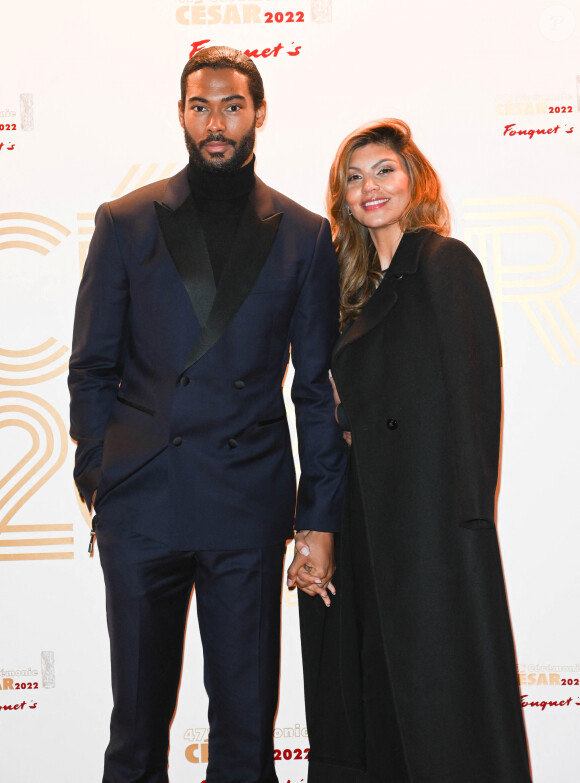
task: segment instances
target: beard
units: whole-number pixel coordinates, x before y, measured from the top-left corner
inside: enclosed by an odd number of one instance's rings
[[[196,166],[206,171],[214,173],[228,173],[240,169],[252,154],[255,143],[255,125],[237,142],[220,134],[211,134],[198,144],[193,139],[184,127],[184,139],[190,158]],[[202,155],[203,146],[211,142],[217,142],[226,143],[232,146],[234,151],[233,155],[227,159],[223,152],[210,154],[209,159]]]

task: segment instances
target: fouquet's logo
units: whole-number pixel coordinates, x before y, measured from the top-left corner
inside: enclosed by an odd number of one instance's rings
[[[280,42],[274,46],[262,48],[245,49],[244,52],[250,58],[264,58],[272,57],[277,58],[281,52],[289,56],[294,57],[300,54],[302,46],[296,45],[293,41],[289,48]],[[199,51],[212,44],[210,39],[203,39],[201,40],[192,42],[189,58],[193,57]]]

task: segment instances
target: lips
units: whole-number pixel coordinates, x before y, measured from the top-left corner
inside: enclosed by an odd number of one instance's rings
[[[385,198],[376,198],[371,200],[366,201],[361,204],[362,208],[366,210],[372,210],[381,208],[385,204],[391,199]]]
[[[223,143],[208,143],[210,144],[204,145],[207,152],[211,155],[224,153],[230,146],[230,145]]]
[[[225,152],[230,147],[235,147],[236,145],[234,141],[223,137],[210,137],[199,143],[200,150],[205,147],[210,154],[217,154]]]

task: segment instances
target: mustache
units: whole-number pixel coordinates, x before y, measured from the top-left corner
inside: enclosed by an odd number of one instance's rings
[[[226,143],[230,145],[235,148],[237,143],[233,140],[226,137],[221,134],[210,134],[208,137],[199,143],[199,149],[208,144],[217,142],[220,143]]]

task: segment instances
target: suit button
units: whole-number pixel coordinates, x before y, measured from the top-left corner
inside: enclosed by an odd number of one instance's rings
[[[182,376],[179,381],[181,386],[185,387],[189,385],[190,381],[190,379],[186,376]]]
[[[236,448],[238,446],[238,442],[233,438],[230,438],[228,441],[228,446],[232,449]]]
[[[242,380],[236,380],[233,385],[234,385],[235,388],[239,390],[244,389],[246,385],[244,381]]]
[[[391,430],[396,430],[398,427],[398,422],[395,418],[391,418],[387,420],[387,427]]]
[[[179,446],[181,445],[183,441],[181,437],[179,435],[172,440],[174,446]]]

